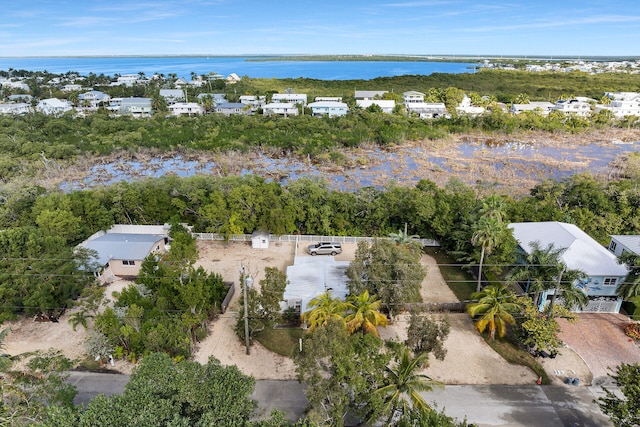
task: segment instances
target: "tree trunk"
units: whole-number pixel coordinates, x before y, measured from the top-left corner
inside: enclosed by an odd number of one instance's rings
[[[485,248],[486,247],[482,246],[481,255],[479,266],[478,276],[477,281],[477,285],[476,292],[480,292],[481,288],[482,274],[482,270],[485,252]]]

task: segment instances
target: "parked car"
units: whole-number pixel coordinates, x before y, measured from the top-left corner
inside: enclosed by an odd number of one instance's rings
[[[341,244],[332,242],[320,242],[320,243],[309,245],[307,250],[309,254],[314,256],[317,255],[330,255],[334,256],[342,252]]]

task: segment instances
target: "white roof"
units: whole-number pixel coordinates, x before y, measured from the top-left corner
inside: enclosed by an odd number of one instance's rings
[[[522,249],[528,254],[531,250],[530,243],[538,240],[542,249],[553,243],[555,249],[567,248],[563,254],[562,259],[568,268],[584,271],[589,276],[626,276],[628,272],[626,267],[618,263],[615,256],[583,231],[573,224],[558,222],[526,222],[522,223],[511,223],[508,227],[513,229],[513,234]]]
[[[342,108],[346,109],[347,108],[347,104],[342,102],[330,101],[317,101],[306,105],[310,108],[315,108],[313,107],[320,108]]]
[[[615,240],[637,255],[640,255],[640,235],[612,235],[611,238]]]
[[[395,107],[395,101],[393,100],[356,100],[356,104],[359,106],[363,108],[367,108],[372,105],[374,104],[379,106],[382,108],[391,108]]]
[[[286,272],[288,283],[283,296],[283,300],[302,300],[301,307],[301,314],[309,309],[308,305],[311,299],[322,294],[331,288],[331,295],[344,301],[349,293],[347,285],[348,279],[346,275],[346,270],[351,262],[347,261],[336,261],[333,256],[303,256],[294,258],[294,265],[288,267]]]

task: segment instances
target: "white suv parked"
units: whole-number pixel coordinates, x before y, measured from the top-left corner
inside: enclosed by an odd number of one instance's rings
[[[309,245],[307,250],[309,254],[314,256],[317,255],[330,255],[334,256],[342,252],[341,243],[325,242],[320,242],[320,243]]]

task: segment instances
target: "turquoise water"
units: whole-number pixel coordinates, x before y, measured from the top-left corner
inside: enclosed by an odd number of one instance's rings
[[[200,75],[212,72],[226,75],[234,73],[240,76],[247,76],[255,78],[309,78],[325,80],[343,80],[360,79],[367,80],[379,77],[387,77],[403,75],[428,75],[434,73],[460,73],[471,72],[477,64],[453,62],[409,62],[387,61],[267,61],[253,62],[248,60],[256,57],[52,57],[0,58],[0,70],[10,70],[46,71],[56,74],[63,74],[69,72],[77,72],[84,76],[91,73],[113,76],[117,74],[136,74],[142,72],[149,76],[158,73],[166,75],[173,73],[190,81],[192,72]]]

